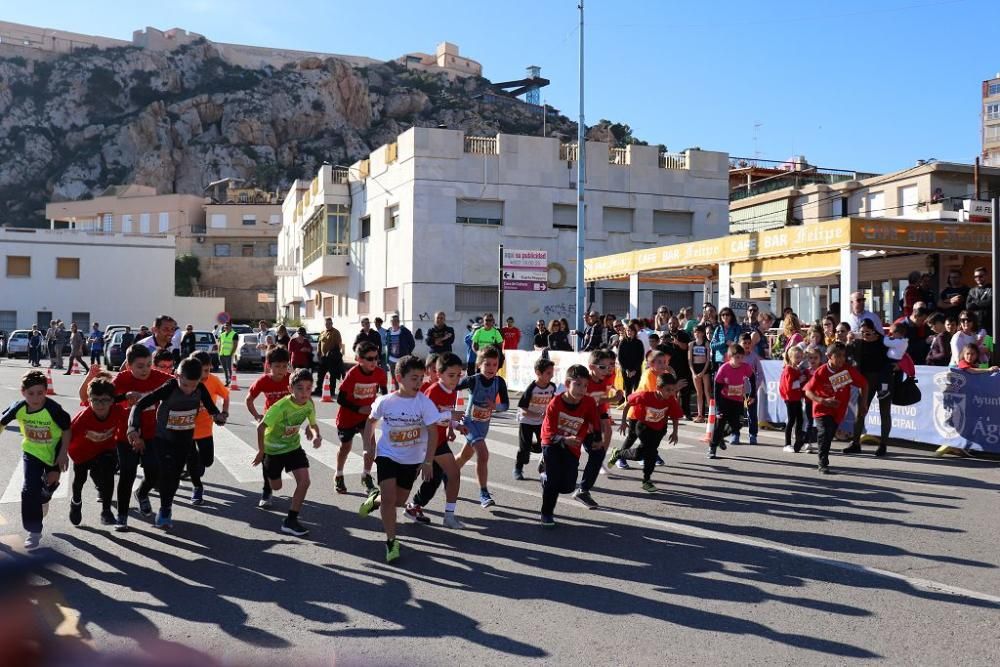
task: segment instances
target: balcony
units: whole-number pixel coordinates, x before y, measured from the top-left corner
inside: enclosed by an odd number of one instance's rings
[[[687,161],[687,155],[683,153],[677,153],[661,152],[658,157],[658,167],[664,169],[683,170],[688,168]]]
[[[464,139],[464,153],[487,155],[499,155],[498,145],[498,141],[496,137],[469,137],[467,135]]]
[[[314,252],[303,259],[302,281],[305,286],[310,287],[347,278],[350,262],[349,245],[339,243],[327,243],[325,249],[325,253]]]
[[[627,148],[610,147],[609,152],[609,164],[622,166],[626,166],[629,164]]]
[[[334,168],[331,173],[332,184],[348,184],[349,180],[349,172],[348,168]]]
[[[578,161],[578,144],[564,143],[560,145],[560,153],[559,158],[561,161],[574,162]]]

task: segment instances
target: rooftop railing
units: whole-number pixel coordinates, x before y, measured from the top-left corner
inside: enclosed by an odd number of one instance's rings
[[[498,142],[496,137],[474,137],[466,136],[464,139],[464,152],[473,154],[490,155],[498,155]]]

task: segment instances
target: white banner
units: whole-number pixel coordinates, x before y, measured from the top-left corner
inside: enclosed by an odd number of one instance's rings
[[[540,351],[507,350],[505,353],[504,377],[509,390],[523,392],[534,379],[535,381],[534,364],[542,354]],[[553,380],[556,384],[563,384],[568,367],[578,364],[587,367],[589,360],[589,353],[563,352],[556,352],[550,351],[546,353],[555,366]]]

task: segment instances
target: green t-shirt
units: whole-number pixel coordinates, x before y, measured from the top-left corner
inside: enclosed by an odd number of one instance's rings
[[[474,332],[472,339],[474,349],[481,350],[490,345],[494,345],[501,349],[503,345],[503,337],[499,330],[495,328],[488,330],[481,328]]]
[[[287,453],[300,447],[300,430],[303,423],[308,420],[310,426],[316,427],[316,415],[314,403],[310,398],[305,405],[298,405],[293,401],[291,396],[285,396],[279,400],[267,410],[263,420],[266,426],[264,437],[265,454],[272,455]]]
[[[14,420],[18,421],[22,437],[22,448],[24,452],[33,456],[48,466],[54,466],[61,441],[62,432],[70,430],[71,418],[62,407],[52,399],[46,398],[43,408],[35,412],[29,412],[27,403],[23,400],[18,401],[9,406],[0,417],[0,426],[5,426]]]

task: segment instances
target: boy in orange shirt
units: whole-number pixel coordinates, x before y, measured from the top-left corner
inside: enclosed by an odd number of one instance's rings
[[[205,470],[214,463],[213,417],[203,408],[196,414],[194,437],[194,445],[191,449],[187,463],[187,467],[192,487],[191,504],[197,506],[204,505],[202,480]],[[220,399],[222,400],[222,415],[228,418],[229,412],[229,390],[219,378],[211,373],[211,357],[207,352],[199,351],[189,356],[202,363],[202,374],[201,381],[207,389],[213,403],[217,405]]]

